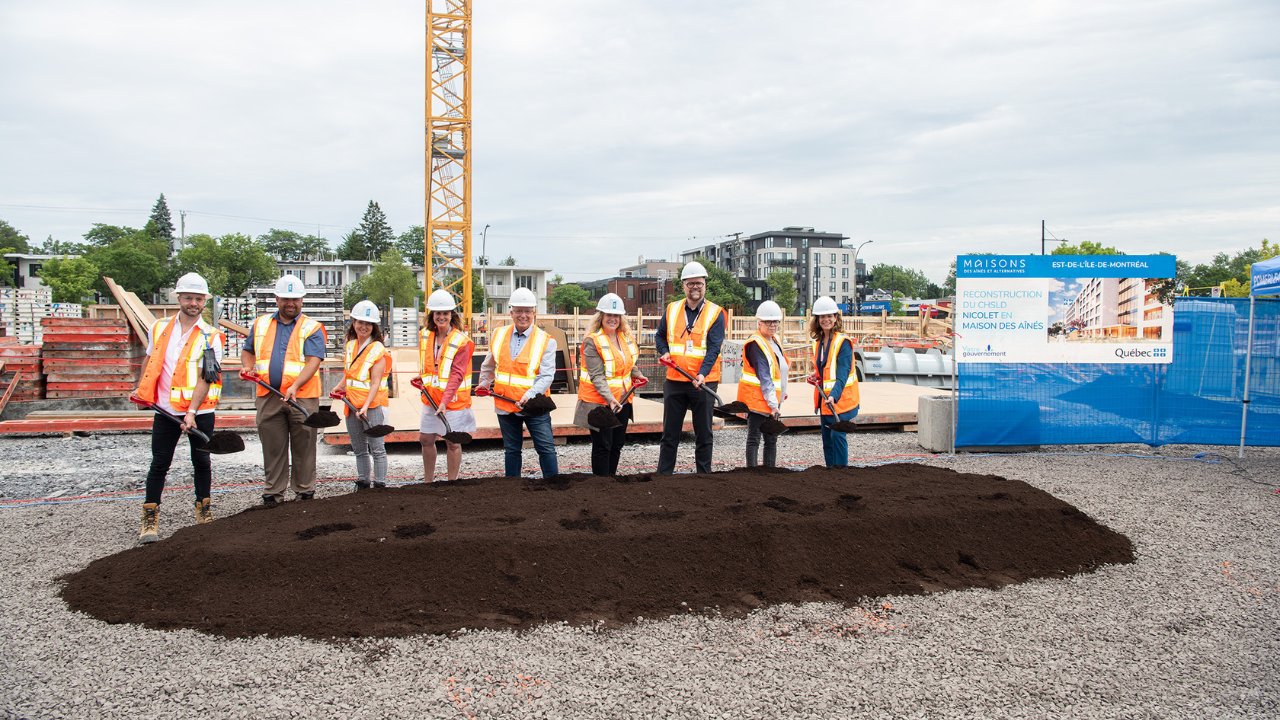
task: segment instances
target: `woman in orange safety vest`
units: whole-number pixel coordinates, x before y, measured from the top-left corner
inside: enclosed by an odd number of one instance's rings
[[[471,361],[475,344],[462,329],[462,317],[457,311],[454,296],[446,290],[438,289],[427,299],[428,321],[419,338],[419,369],[424,388],[440,409],[436,410],[424,400],[420,423],[420,442],[424,465],[424,482],[434,481],[437,458],[437,442],[447,432],[440,416],[448,421],[450,429],[455,432],[474,433],[477,426],[471,403],[472,374]],[[445,440],[447,480],[457,480],[461,464],[462,445]]]
[[[574,421],[575,425],[588,429],[592,440],[591,462],[593,475],[615,476],[625,438],[627,425],[632,418],[632,396],[621,402],[632,386],[641,387],[648,383],[636,365],[638,346],[626,320],[624,304],[620,296],[609,292],[601,298],[579,352],[578,400]],[[591,411],[605,405],[612,408],[622,425],[611,428],[596,428],[587,419]]]
[[[763,464],[768,467],[776,467],[776,450],[777,436],[761,433],[761,427],[766,418],[780,418],[782,401],[787,397],[787,379],[789,364],[776,336],[784,314],[774,301],[761,302],[756,312],[757,330],[743,345],[743,373],[738,385],[737,400],[744,402],[750,408],[747,415],[748,427],[746,446],[746,466],[754,468],[757,464],[757,453],[763,434],[764,448]]]
[[[848,461],[847,437],[845,433],[832,431],[829,425],[841,421],[852,421],[858,413],[860,400],[851,339],[842,333],[842,316],[835,301],[829,297],[822,297],[815,301],[809,333],[813,341],[813,360],[815,371],[809,377],[809,381],[819,385],[828,398],[824,402],[817,386],[813,392],[815,413],[819,412],[825,462],[827,466],[845,466]]]
[[[346,425],[357,465],[356,489],[361,490],[373,487],[385,487],[388,461],[383,437],[371,437],[364,433],[365,428],[387,423],[388,391],[386,379],[390,375],[393,359],[383,343],[383,336],[379,326],[379,312],[374,303],[366,300],[356,304],[351,310],[351,323],[347,329],[344,359],[344,376],[335,387],[333,394],[344,390],[346,400],[358,409],[353,413],[343,402],[346,418]]]

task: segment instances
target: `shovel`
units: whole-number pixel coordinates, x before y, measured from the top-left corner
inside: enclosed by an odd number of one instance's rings
[[[243,440],[238,434],[230,431],[216,431],[211,437],[196,428],[186,428],[188,432],[202,441],[203,445],[195,449],[212,454],[229,454],[243,451],[245,447]],[[129,400],[140,407],[153,409],[157,414],[165,416],[180,425],[184,425],[184,420],[158,406],[148,402],[135,395],[130,395]]]
[[[538,416],[550,413],[557,408],[551,397],[539,394],[530,399],[528,403],[525,403],[521,411],[529,416]],[[475,394],[480,397],[491,396],[518,406],[519,402],[494,392],[489,387],[481,386],[476,389]]]
[[[610,405],[603,405],[589,411],[587,419],[589,424],[600,429],[609,429],[623,425]],[[624,405],[636,389],[645,386],[648,381],[642,377],[634,380],[632,386],[623,397],[620,402]]]
[[[714,398],[716,403],[714,410],[724,413],[735,415],[747,412],[749,408],[742,402],[736,400],[727,404],[712,390],[704,384],[699,386]],[[696,382],[696,378],[685,371],[677,365],[671,360],[663,360],[659,358],[660,363],[676,371],[685,377],[691,382]]]
[[[359,416],[358,410],[346,397],[345,390],[335,390],[330,393],[329,397],[333,399],[340,399],[361,421],[363,428],[363,432],[366,436],[378,438],[383,437],[395,431],[394,427],[384,424],[382,425],[370,426],[368,422]]]
[[[252,381],[276,395],[293,407],[303,413],[306,418],[302,423],[306,426],[316,428],[323,428],[334,427],[342,424],[342,420],[332,411],[321,409],[314,413],[308,414],[307,410],[295,401],[289,400],[278,390],[272,387],[262,379],[260,374],[252,370],[241,370],[240,375],[241,379]]]
[[[848,433],[856,432],[857,428],[855,422],[839,420],[828,425],[822,420],[823,415],[820,415],[820,423],[837,432]],[[808,382],[818,390],[823,403],[829,405],[829,398],[819,383],[809,379]]]
[[[446,432],[443,437],[447,442],[457,444],[465,444],[471,442],[473,438],[469,433],[461,432],[454,432],[444,415],[439,413],[439,407],[430,394],[426,390],[420,377],[415,377],[409,381],[413,387],[417,388],[435,410],[444,425]]]

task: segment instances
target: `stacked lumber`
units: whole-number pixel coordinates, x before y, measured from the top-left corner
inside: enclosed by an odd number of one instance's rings
[[[9,397],[9,401],[27,401],[43,399],[45,395],[45,377],[42,372],[41,345],[19,344],[17,338],[9,337],[0,337],[0,364],[3,368],[0,372],[0,396],[4,395],[13,384],[13,389]],[[12,382],[17,375],[21,375],[16,385]]]
[[[43,323],[43,367],[45,374],[45,397],[49,399],[71,398],[126,397],[137,385],[140,378],[145,347],[125,319],[44,318]]]

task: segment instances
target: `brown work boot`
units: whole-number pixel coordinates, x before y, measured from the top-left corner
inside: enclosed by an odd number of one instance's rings
[[[213,519],[211,509],[211,498],[197,499],[194,506],[196,519],[199,524],[210,523]]]
[[[142,529],[138,539],[140,544],[148,544],[158,541],[158,503],[144,503],[143,508],[143,516]]]

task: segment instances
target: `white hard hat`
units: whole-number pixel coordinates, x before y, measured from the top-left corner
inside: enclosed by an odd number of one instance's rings
[[[427,301],[427,311],[453,311],[456,307],[456,302],[453,295],[447,290],[441,288],[432,292]]]
[[[597,305],[596,310],[607,314],[622,315],[626,314],[624,303],[621,297],[614,293],[606,293],[599,301]]]
[[[706,278],[708,275],[706,268],[700,263],[696,261],[689,261],[683,268],[681,272],[681,281],[692,278]]]
[[[537,308],[537,299],[533,292],[527,288],[520,287],[513,291],[510,297],[509,303],[511,307],[528,307]]]
[[[839,313],[839,309],[834,299],[828,296],[819,297],[813,304],[813,315],[826,315]]]
[[[282,275],[276,283],[274,293],[277,298],[303,298],[307,292],[305,285],[301,279],[292,275]]]
[[[755,316],[758,320],[779,321],[783,320],[783,314],[779,305],[773,301],[764,301],[758,307]]]
[[[368,300],[364,300],[357,303],[351,310],[351,320],[359,320],[375,324],[379,324],[381,319],[379,310],[375,304]]]
[[[187,294],[196,294],[209,295],[210,293],[207,282],[201,275],[192,272],[184,275],[178,279],[172,294],[175,295],[186,293]]]

